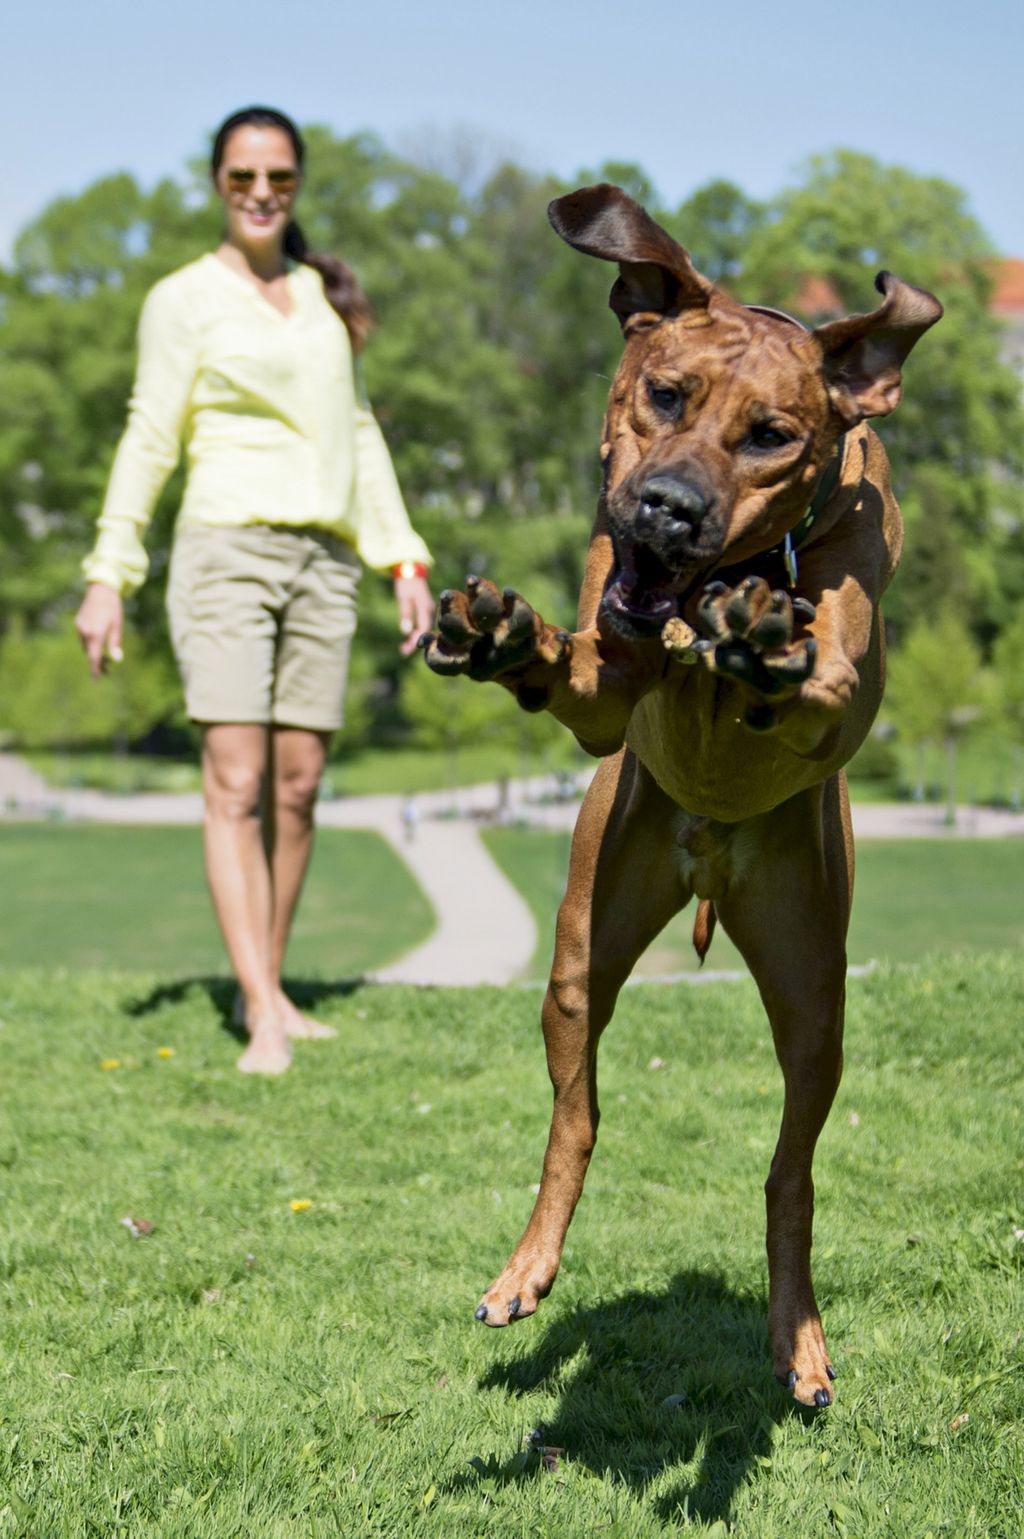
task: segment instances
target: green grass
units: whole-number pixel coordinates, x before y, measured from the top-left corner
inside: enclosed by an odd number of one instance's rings
[[[911,962],[934,950],[973,951],[1024,947],[1024,840],[914,839],[858,842],[855,898],[848,951],[851,963],[863,964],[869,961]],[[484,837],[493,855],[530,903],[537,921],[539,941],[530,974],[544,977],[550,964],[555,918],[564,890],[571,835],[513,828],[490,830]],[[673,920],[641,960],[637,973],[649,977],[699,969],[690,938],[695,910],[692,905]],[[719,925],[705,966],[713,970],[743,968],[743,961]]]
[[[193,976],[225,970],[227,965],[204,882],[200,831],[196,828],[7,824],[0,826],[0,965],[149,968]],[[434,922],[430,905],[410,878],[406,867],[378,835],[364,831],[320,830],[288,960],[289,972],[339,978],[354,976],[398,956],[429,934]]]
[[[680,1532],[746,1539],[1018,1539],[1024,1471],[1024,1352],[1021,1345],[1024,1107],[1024,963],[1010,956],[933,961],[921,969],[878,973],[850,984],[847,1075],[817,1155],[816,1277],[838,1376],[838,1404],[817,1417],[799,1412],[772,1379],[765,1337],[761,1187],[774,1138],[780,1091],[767,1028],[751,984],[627,990],[602,1050],[603,1132],[557,1286],[535,1319],[498,1334],[473,1325],[472,1308],[527,1217],[546,1130],[549,1095],[532,990],[325,990],[318,1009],[342,1029],[335,1043],[300,1045],[295,1069],[280,1082],[251,1081],[232,1069],[238,1045],[221,1027],[228,992],[181,986],[176,976],[28,971],[0,974],[0,1390],[0,1535],[206,1539],[435,1535],[442,1539],[658,1539]],[[558,1465],[547,1471],[523,1441],[538,1426]],[[149,1218],[153,1234],[133,1240],[122,1216]]]

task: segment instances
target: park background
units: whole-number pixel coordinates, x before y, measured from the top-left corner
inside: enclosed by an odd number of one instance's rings
[[[1020,808],[1024,743],[1024,211],[1018,185],[1022,16],[1010,3],[863,5],[845,15],[809,5],[623,13],[615,5],[392,6],[372,14],[346,4],[142,7],[64,5],[7,17],[0,123],[8,149],[0,237],[0,748],[36,776],[0,822],[0,1157],[5,1407],[0,1414],[0,1533],[255,1534],[663,1534],[1016,1534],[1024,1465],[1019,1298],[1024,1212],[1021,1159],[1022,839],[960,839],[971,818]],[[779,1090],[760,1006],[742,979],[680,994],[650,982],[626,993],[606,1048],[603,1144],[544,1320],[494,1339],[463,1322],[528,1212],[548,1108],[533,989],[368,989],[357,980],[430,934],[431,905],[369,832],[324,832],[292,955],[297,981],[343,1036],[274,1087],[239,1083],[223,962],[202,888],[197,832],[75,819],[76,795],[195,791],[195,749],[170,659],[161,595],[181,475],[168,484],[149,535],[153,579],[130,606],[125,666],[91,685],[70,622],[130,387],[137,311],[152,282],[214,244],[219,228],[205,173],[208,131],[231,109],[257,99],[281,106],[309,129],[309,169],[300,214],[311,244],[352,262],[379,312],[364,371],[412,512],[437,557],[437,587],[475,570],[520,587],[548,618],[570,620],[597,486],[596,432],[621,340],[606,303],[611,270],[568,251],[546,226],[549,198],[598,176],[621,182],[738,298],[782,305],[810,322],[873,306],[879,266],[940,294],[947,315],[909,360],[904,404],[881,426],[908,529],[905,560],[887,599],[892,678],[881,722],[852,770],[856,801],[923,807],[935,837],[862,846],[852,960],[882,965],[851,984],[850,1070],[819,1157],[819,1270],[843,1380],[834,1416],[811,1427],[765,1384],[760,1188]],[[552,722],[398,660],[388,585],[367,576],[349,714],[327,781],[332,805],[387,791],[447,814],[468,810],[472,782],[582,766]],[[487,844],[532,911],[540,940],[521,977],[543,976],[567,836],[543,831],[544,787]],[[691,965],[682,924],[648,968],[661,976]],[[119,1221],[134,1213],[156,1220],[141,1239]],[[737,965],[718,939],[709,966]]]
[[[826,32],[810,5],[785,6],[765,37],[753,6],[714,22],[685,5],[665,33],[656,78],[637,56],[616,59],[614,7],[521,7],[513,18],[484,20],[460,3],[427,14],[402,6],[399,25],[315,4],[287,23],[268,5],[250,7],[241,33],[229,11],[184,5],[174,22],[113,3],[94,22],[65,7],[56,37],[24,12],[8,25],[23,65],[1,109],[22,131],[0,231],[9,247],[0,267],[0,541],[0,719],[9,744],[32,754],[49,778],[142,787],[186,785],[194,750],[171,660],[161,595],[181,474],[166,487],[149,537],[153,579],[130,608],[127,667],[97,690],[83,674],[69,622],[130,389],[138,308],[149,285],[217,241],[219,209],[208,185],[205,135],[234,102],[269,98],[310,126],[309,173],[299,211],[312,246],[345,254],[374,300],[381,325],[365,355],[365,376],[414,517],[436,554],[438,586],[476,570],[518,586],[546,616],[570,620],[597,486],[597,426],[620,347],[606,264],[583,260],[552,236],[544,214],[550,197],[598,176],[620,182],[691,249],[700,268],[744,299],[788,307],[812,323],[874,305],[873,277],[881,265],[941,295],[947,316],[910,360],[902,408],[881,426],[908,528],[906,561],[886,605],[894,659],[883,723],[853,771],[888,794],[938,795],[958,747],[960,798],[1020,803],[1024,708],[1024,543],[1021,539],[1024,333],[1024,232],[1010,113],[1020,21],[1011,5],[859,7],[855,31]],[[361,635],[335,787],[415,790],[426,773],[414,750],[448,754],[444,775],[475,779],[519,768],[524,755],[571,753],[554,723],[518,718],[499,693],[450,687],[397,660],[387,585],[366,581]]]

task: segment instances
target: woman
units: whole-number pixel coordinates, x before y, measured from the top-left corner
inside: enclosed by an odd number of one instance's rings
[[[237,1065],[244,1072],[279,1074],[291,1063],[290,1038],[334,1035],[330,1029],[302,1015],[281,989],[281,967],[312,844],[314,807],[332,731],[340,726],[360,559],[393,575],[405,655],[432,621],[427,549],[410,525],[382,435],[354,385],[353,360],[371,325],[371,309],[347,266],[309,252],[291,213],[301,186],[304,146],[295,124],[275,110],[255,106],[231,115],[216,134],[210,171],[226,217],[221,246],[157,283],[145,301],[140,323],[138,369],[126,429],[115,458],[93,553],[82,563],[89,584],[76,623],[94,677],[122,654],[123,596],[141,585],[148,567],[142,537],[160,490],[185,447],[188,473],[168,582],[168,611],[190,717],[202,727],[205,867],[213,902],[238,985],[250,1042]]]

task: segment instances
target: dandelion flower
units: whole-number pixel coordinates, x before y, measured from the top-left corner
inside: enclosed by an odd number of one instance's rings
[[[107,1071],[117,1069],[121,1067],[121,1060],[116,1058],[107,1058],[101,1061],[100,1066],[101,1070]]]
[[[156,1054],[159,1058],[168,1059],[174,1056],[174,1049],[169,1046],[161,1046],[156,1050]]]
[[[291,1211],[298,1213],[308,1211],[314,1206],[310,1199],[302,1198],[291,1200],[290,1205]]]

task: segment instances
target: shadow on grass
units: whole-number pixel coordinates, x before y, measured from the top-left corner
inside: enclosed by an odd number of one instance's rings
[[[546,1451],[612,1478],[641,1496],[658,1476],[675,1466],[689,1466],[683,1479],[658,1496],[653,1509],[665,1524],[676,1523],[682,1515],[708,1522],[728,1520],[734,1496],[756,1462],[771,1453],[774,1426],[791,1415],[806,1415],[772,1379],[764,1298],[737,1294],[716,1276],[690,1271],[678,1273],[664,1293],[635,1293],[577,1310],[551,1324],[532,1352],[491,1368],[481,1380],[481,1388],[504,1387],[513,1397],[541,1389],[561,1396],[556,1414],[533,1435],[532,1448],[503,1463],[475,1461],[473,1474],[459,1475],[452,1486],[467,1488],[489,1478],[497,1483],[539,1478]]]
[[[221,975],[189,977],[158,985],[141,997],[132,998],[125,1003],[126,1013],[133,1017],[141,1017],[157,1011],[165,1006],[181,1004],[195,989],[203,990],[220,1018],[221,1027],[241,1042],[248,1040],[245,1028],[235,1023],[232,1016],[238,987],[232,978]],[[314,1012],[323,1000],[351,996],[366,984],[362,977],[332,981],[284,979],[284,990],[300,1010]]]

